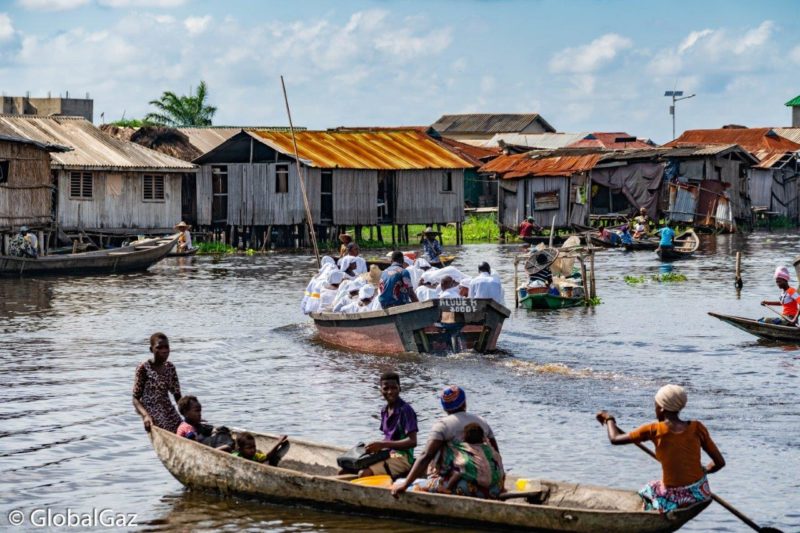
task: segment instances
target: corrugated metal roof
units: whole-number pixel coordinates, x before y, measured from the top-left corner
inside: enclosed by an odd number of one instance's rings
[[[568,145],[568,147],[573,147],[577,148],[581,147],[590,148],[621,149],[644,148],[651,148],[652,146],[643,141],[639,140],[625,132],[592,132],[580,140]],[[633,138],[633,141],[625,142],[616,142],[622,138]]]
[[[524,154],[504,155],[497,158],[482,166],[478,171],[482,172],[502,174],[503,179],[511,179],[525,177],[548,176],[569,176],[576,173],[590,170],[595,167],[602,156],[600,152],[588,153],[583,151],[572,154],[564,151],[554,153],[550,152],[540,153],[533,152]]]
[[[540,149],[552,149],[563,148],[586,137],[590,132],[581,132],[577,133],[546,133],[530,134],[508,133],[497,133],[490,139],[483,144],[487,147],[495,147],[499,146],[500,141],[507,145],[521,146]]]
[[[737,144],[761,160],[768,158],[777,153],[794,152],[800,150],[800,144],[791,141],[781,136],[771,128],[724,128],[722,129],[688,130],[676,139],[664,145],[668,147],[680,146],[687,144]]]
[[[799,95],[785,103],[786,106],[794,107],[795,106],[800,106],[800,95]]]
[[[45,143],[22,137],[15,135],[8,135],[0,134],[0,141],[19,143],[32,145],[50,152],[61,152],[70,151],[71,148],[59,145]]]
[[[182,127],[177,129],[188,137],[190,143],[204,154],[215,148],[245,128],[240,127],[210,127],[206,128],[200,127]]]
[[[20,136],[44,143],[61,145],[70,147],[73,151],[51,154],[52,164],[68,168],[175,171],[190,171],[196,169],[195,165],[120,139],[104,133],[82,117],[10,115],[0,115],[0,133]]]
[[[441,134],[472,133],[498,133],[521,132],[532,123],[538,121],[545,130],[555,132],[553,127],[537,113],[529,114],[471,114],[443,115],[431,126]]]
[[[337,168],[391,170],[438,169],[474,168],[476,165],[464,160],[423,133],[410,128],[411,130],[358,132],[314,131],[296,132],[299,158],[308,165],[321,168]],[[294,150],[290,133],[258,130],[246,132],[251,136],[284,154],[294,158]]]
[[[793,142],[800,143],[800,128],[775,128],[774,131],[779,135]]]

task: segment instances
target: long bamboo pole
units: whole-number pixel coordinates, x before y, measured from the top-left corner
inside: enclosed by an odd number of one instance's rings
[[[287,93],[283,76],[280,77],[291,134],[293,145],[295,158],[303,200],[305,210],[309,228],[309,232],[318,267],[321,267],[321,261],[312,216],[308,199],[302,167],[300,163],[297,144],[288,100]]]

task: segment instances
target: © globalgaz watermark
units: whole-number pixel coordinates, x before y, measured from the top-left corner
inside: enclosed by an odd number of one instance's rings
[[[69,508],[58,510],[47,508],[35,508],[25,511],[16,509],[9,512],[7,516],[8,523],[12,526],[30,528],[119,528],[137,527],[137,515],[133,513],[120,513],[108,508],[93,508],[90,512],[79,511]]]

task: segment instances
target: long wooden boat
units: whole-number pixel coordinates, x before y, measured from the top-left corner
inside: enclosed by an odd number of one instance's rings
[[[150,239],[141,245],[135,243],[125,247],[81,253],[71,254],[41,256],[35,259],[9,256],[0,256],[0,275],[24,276],[29,275],[92,274],[106,274],[145,270],[166,256],[178,240],[177,234],[168,238],[160,239]]]
[[[541,310],[548,309],[552,310],[566,308],[581,306],[586,304],[585,298],[578,298],[552,295],[547,293],[533,294],[530,293],[519,300],[520,305],[529,310]]]
[[[391,265],[391,260],[388,258],[371,258],[366,260],[368,269],[372,265],[376,265],[383,271]],[[455,260],[456,256],[443,255],[439,257],[439,261],[430,262],[431,266],[437,268],[442,268],[451,264]]]
[[[766,340],[794,344],[800,344],[800,329],[796,326],[771,324],[757,321],[758,320],[709,312],[709,315],[750,334]]]
[[[662,248],[659,246],[655,251],[660,259],[665,261],[689,258],[699,247],[699,238],[693,229],[689,229],[674,239],[674,246],[670,248]]]
[[[652,251],[656,250],[659,246],[659,239],[633,239],[633,243],[623,244],[624,248],[629,251]]]
[[[468,350],[487,352],[495,350],[504,320],[510,316],[510,310],[490,299],[455,298],[451,299],[436,299],[393,307],[383,310],[352,314],[340,313],[311,313],[321,341],[337,346],[369,353],[389,354],[409,352],[457,352]]]
[[[184,257],[193,256],[197,254],[199,248],[195,247],[185,251],[180,251],[180,252],[175,249],[177,251],[170,251],[165,257]]]
[[[535,246],[539,244],[543,244],[546,246],[550,245],[550,235],[534,235],[529,237],[520,237],[521,240],[526,243]],[[553,237],[552,243],[554,246],[563,244],[569,236],[555,235]]]
[[[546,480],[527,480],[535,490],[508,495],[514,497],[503,500],[494,500],[410,491],[397,498],[392,497],[388,488],[355,484],[346,476],[337,476],[336,458],[347,449],[291,438],[289,451],[277,467],[256,463],[203,445],[153,426],[149,434],[155,452],[168,471],[187,488],[256,498],[279,503],[302,504],[335,510],[431,523],[489,528],[502,531],[517,530],[625,533],[647,533],[675,531],[700,513],[710,502],[704,502],[669,513],[643,511],[640,497],[633,491]],[[277,436],[253,432],[259,450],[269,450],[277,441]],[[509,476],[506,481],[507,488],[515,487],[518,478]]]

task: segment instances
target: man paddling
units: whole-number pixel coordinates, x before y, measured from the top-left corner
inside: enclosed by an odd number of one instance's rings
[[[791,278],[789,269],[785,266],[780,266],[775,269],[774,277],[776,284],[782,291],[778,301],[769,301],[765,300],[760,303],[764,306],[782,306],[781,317],[762,317],[758,322],[768,323],[778,325],[797,325],[800,312],[800,307],[797,302],[800,300],[800,293],[788,284]]]

